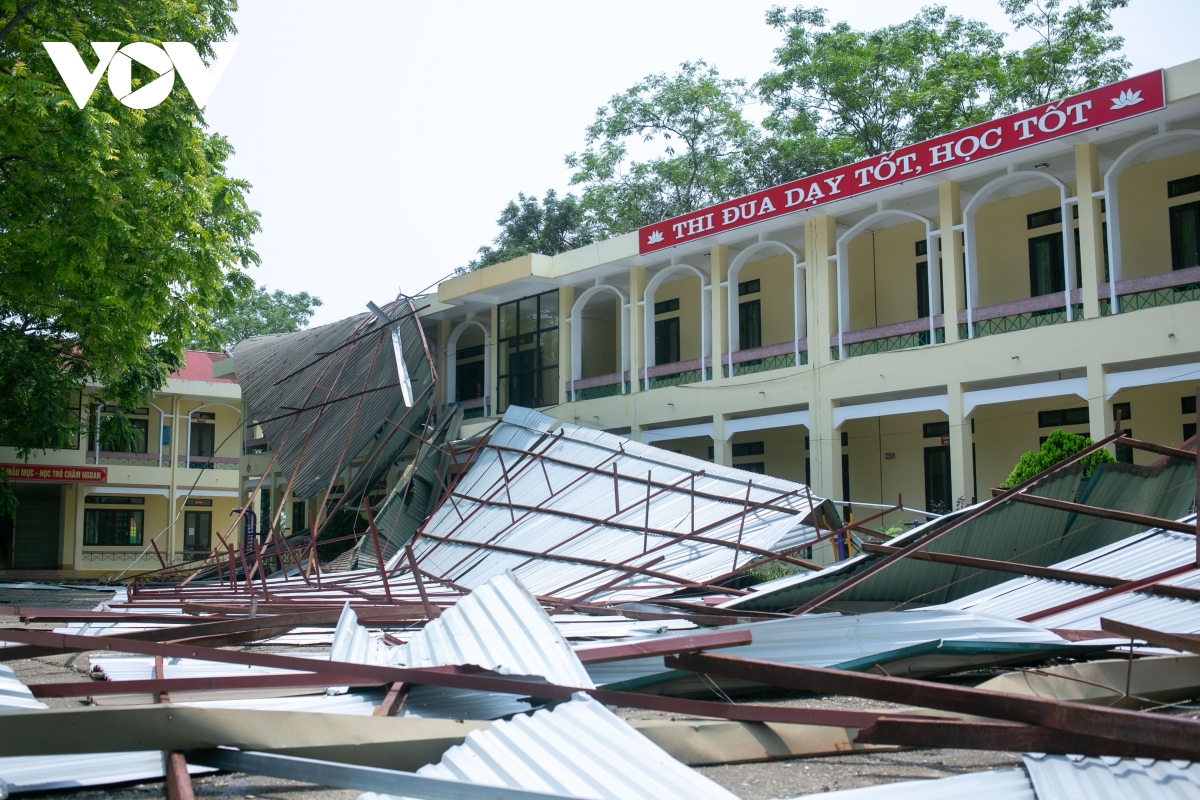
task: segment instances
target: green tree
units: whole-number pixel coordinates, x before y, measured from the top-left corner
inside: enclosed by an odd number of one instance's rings
[[[132,406],[128,391],[153,391],[179,363],[184,346],[204,327],[203,320],[252,286],[243,269],[259,262],[250,242],[260,223],[245,201],[249,185],[225,174],[232,148],[224,138],[207,131],[203,115],[180,80],[164,103],[145,111],[125,107],[102,81],[81,110],[72,99],[41,42],[57,41],[75,44],[91,70],[95,61],[89,41],[193,42],[203,58],[212,59],[211,43],[233,35],[233,0],[174,0],[132,4],[108,0],[0,0],[0,399],[0,437],[25,457],[34,450],[61,446],[79,433],[82,416],[71,403],[89,383],[101,386],[98,401]],[[0,485],[0,508],[12,508],[13,498],[6,485]],[[153,76],[135,69],[135,87]]]
[[[460,273],[504,262],[531,253],[553,255],[590,244],[596,239],[594,228],[578,199],[570,193],[560,200],[554,190],[549,189],[540,204],[536,196],[527,196],[521,193],[503,209],[497,222],[501,230],[491,246],[484,246],[478,249],[479,256],[464,267],[457,269]]]
[[[767,12],[766,23],[784,33],[784,42],[775,52],[774,63],[780,68],[762,77],[756,86],[772,112],[764,122],[776,146],[800,150],[816,145],[825,151],[827,159],[841,165],[862,157],[882,154],[923,139],[989,119],[1000,101],[992,96],[1002,62],[1003,37],[983,23],[948,14],[943,6],[926,7],[910,21],[869,31],[854,30],[845,21],[830,26],[824,9],[798,6],[791,11],[777,6]]]
[[[265,287],[257,286],[248,294],[237,297],[229,309],[218,314],[216,319],[212,321],[206,334],[192,341],[195,349],[230,350],[239,342],[253,336],[296,332],[307,326],[317,307],[322,305],[321,299],[304,291],[291,295],[279,289],[269,293]]]
[[[745,81],[722,78],[716,68],[698,60],[683,63],[677,75],[651,75],[600,107],[586,133],[584,151],[567,155],[566,164],[575,170],[571,184],[583,186],[581,205],[595,219],[602,237],[612,236],[758,189],[755,164],[762,156],[762,132],[744,113],[752,97]],[[649,155],[641,161],[631,157],[631,148]]]
[[[1109,35],[1113,28],[1110,18],[1111,11],[1129,6],[1127,0],[1084,0],[1064,5],[1062,0],[1002,0],[1001,4],[1017,31],[1028,30],[1036,34],[1037,40],[1022,52],[1007,54],[1005,61],[1005,84],[1000,94],[1008,108],[1031,107],[1122,79],[1130,67],[1130,62],[1119,52],[1125,43],[1122,37]]]
[[[1018,485],[1092,445],[1093,441],[1089,438],[1065,432],[1061,430],[1053,430],[1038,450],[1026,452],[1022,456],[1005,482],[1001,484],[1001,488],[1009,488]],[[1115,458],[1106,450],[1102,449],[1087,457],[1081,462],[1086,476],[1090,476],[1097,466],[1103,463],[1115,462]]]

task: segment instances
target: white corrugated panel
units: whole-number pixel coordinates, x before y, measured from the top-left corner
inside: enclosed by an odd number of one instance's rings
[[[721,650],[722,654],[805,666],[830,666],[911,646],[939,640],[950,642],[1001,642],[1071,646],[1069,642],[1037,625],[948,609],[921,609],[908,611],[870,613],[853,616],[826,614],[727,626],[722,631],[749,630],[754,638],[750,644]],[[588,670],[598,685],[643,677],[665,671],[662,656],[588,665]],[[576,645],[577,652],[608,643]]]
[[[0,757],[0,777],[13,793],[98,786],[136,781],[157,780],[164,776],[162,753],[158,751],[138,751],[133,752],[14,757]],[[201,774],[217,771],[210,768],[188,765],[189,774]]]
[[[420,768],[419,775],[463,782],[558,794],[570,797],[621,800],[692,800],[697,799],[736,800],[735,795],[680,763],[584,693],[577,693],[572,701],[559,705],[552,711],[540,711],[495,724],[482,731],[471,731],[464,743],[448,750],[438,764]],[[380,800],[388,795],[363,794],[359,800]]]
[[[676,631],[693,631],[700,626],[685,619],[636,620],[621,616],[577,614],[558,614],[550,618],[566,639],[612,639],[616,638],[657,636]]]
[[[456,489],[455,502],[441,505],[412,544],[423,570],[472,589],[511,569],[535,596],[585,597],[591,602],[638,600],[677,590],[679,583],[622,569],[572,561],[571,557],[652,570],[696,582],[708,581],[746,563],[753,555],[730,546],[676,537],[696,529],[708,538],[769,550],[783,539],[796,546],[806,539],[796,528],[811,510],[807,489],[803,485],[725,467],[567,423],[548,435],[556,420],[528,409],[510,409]],[[679,486],[679,490],[652,487],[647,521],[647,477],[655,483]],[[503,448],[544,453],[546,460]],[[477,547],[479,543],[511,548],[512,552]],[[527,553],[551,553],[558,558],[531,556]],[[521,508],[514,513],[505,503],[510,500]],[[692,498],[693,482],[696,491],[711,496]]]
[[[830,800],[943,800],[975,799],[980,800],[1051,800],[1035,795],[1024,769],[1012,769],[972,773],[939,779],[904,781],[881,785],[807,795],[806,797],[821,797]]]
[[[164,678],[178,678],[296,674],[301,671],[258,666],[250,666],[190,659],[166,658],[164,662]],[[94,655],[89,658],[91,671],[109,680],[154,680],[155,657]],[[327,659],[325,655],[295,654],[299,658]]]
[[[1153,529],[1051,566],[1055,568],[1109,576],[1130,580],[1148,577],[1195,563],[1195,536]],[[1111,618],[1136,625],[1175,632],[1200,632],[1200,602],[1138,593],[1124,593],[1037,620],[1037,624],[1046,628],[1100,630],[1100,617]],[[1034,578],[1017,578],[938,607],[972,610],[984,614],[1016,618],[1102,593],[1105,589],[1100,587]],[[1200,589],[1200,571],[1193,570],[1167,580],[1163,584]],[[1193,524],[1193,515],[1179,521]]]
[[[14,671],[4,664],[0,664],[0,709],[43,709],[47,706],[34,698],[30,691],[15,675]]]
[[[1145,759],[1093,758],[1026,754],[1024,758],[1026,770],[1039,800],[1200,800],[1200,765],[1189,762]]]
[[[388,663],[411,667],[427,667],[449,665],[475,665],[507,675],[541,676],[553,684],[582,688],[594,688],[587,671],[556,626],[540,605],[509,571],[478,587],[411,637],[406,645],[393,649]]]

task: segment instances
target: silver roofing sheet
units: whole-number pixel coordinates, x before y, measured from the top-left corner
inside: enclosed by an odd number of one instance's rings
[[[48,707],[43,703],[35,699],[30,691],[15,675],[14,671],[6,665],[0,663],[0,709],[38,709]]]
[[[933,800],[965,800],[973,798],[977,800],[1038,800],[1024,769],[1012,769],[971,773],[940,779],[905,781],[859,788],[806,795],[806,797],[821,797],[830,800]]]
[[[449,749],[438,764],[426,766],[417,771],[421,775],[478,784],[559,794],[569,797],[620,800],[693,800],[697,798],[736,800],[733,794],[679,762],[584,693],[577,693],[570,702],[560,704],[552,711],[544,710],[493,724],[487,729],[469,733],[464,743]],[[388,796],[368,793],[359,800],[379,800]]]
[[[394,649],[388,662],[411,667],[428,667],[448,665],[475,665],[507,675],[539,676],[554,684],[582,688],[594,688],[587,671],[556,626],[540,605],[509,571],[478,587],[410,638],[407,644]]]
[[[411,440],[409,435],[385,423],[390,419],[411,431],[424,424],[425,415],[433,400],[433,378],[420,325],[405,299],[385,306],[403,340],[403,356],[416,394],[412,408],[404,404],[390,331],[369,312],[300,332],[254,337],[238,344],[232,355],[243,396],[260,424],[276,459],[276,467],[285,475],[297,474],[292,489],[294,496],[308,498],[325,489],[331,476],[340,472],[369,446],[379,451],[368,470],[360,470],[347,490],[357,495],[372,485]]]
[[[162,751],[136,751],[129,752],[15,757],[0,757],[0,779],[8,785],[9,791],[17,793],[98,786],[136,781],[157,780],[164,776]],[[201,774],[217,771],[207,767],[188,765],[189,774]]]
[[[511,569],[535,596],[586,598],[593,603],[638,600],[679,590],[680,582],[630,571],[621,567],[643,568],[678,577],[681,581],[703,583],[731,572],[754,557],[744,550],[735,554],[736,541],[769,551],[784,539],[792,546],[805,540],[795,533],[811,510],[804,485],[724,467],[572,424],[562,424],[539,412],[511,407],[457,487],[454,503],[443,502],[413,542],[422,570],[469,589]],[[696,530],[724,545],[679,537],[692,531],[693,507]],[[647,518],[647,478],[671,488],[652,487]],[[600,561],[613,567],[573,562],[571,557]],[[479,542],[520,552],[481,548]],[[695,490],[711,497],[694,497],[690,492],[694,480]],[[532,451],[545,454],[546,460],[523,454]],[[776,508],[755,508],[768,502]]]
[[[754,638],[750,644],[721,650],[721,654],[797,665],[827,667],[930,642],[1006,643],[1071,647],[1072,643],[1036,625],[948,609],[924,609],[911,611],[870,613],[854,616],[826,614],[727,626],[722,631],[748,630]],[[662,656],[587,665],[588,671],[598,685],[637,679],[666,672]],[[578,645],[577,653],[587,649],[588,645]]]
[[[1122,540],[1140,531],[1131,523],[1067,513],[1028,504],[1008,503],[993,509],[928,545],[927,551],[1047,566]],[[1152,468],[1117,463],[1103,464],[1086,480],[1081,469],[1070,468],[1048,478],[1032,492],[1038,496],[1084,503],[1103,508],[1124,509],[1171,519],[1190,513],[1194,497],[1195,471],[1193,464],[1171,460]],[[906,558],[844,593],[836,602],[914,603],[931,604],[949,603],[1004,582],[1004,573]],[[750,595],[730,601],[725,606],[755,610],[779,610],[797,607],[879,560],[883,556],[865,555],[830,566],[818,573],[803,573],[756,586]],[[893,539],[893,544],[908,544],[972,508],[930,521]]]
[[[1140,533],[1124,540],[1054,565],[1058,569],[1111,576],[1129,580],[1143,578],[1195,563],[1195,536],[1157,529]],[[1200,602],[1133,592],[1113,596],[1038,620],[1037,624],[1045,628],[1099,630],[1101,616],[1137,625],[1174,632],[1200,632]],[[976,611],[983,614],[1016,618],[1102,593],[1105,588],[1043,579],[1021,577],[948,604],[942,607]],[[1200,589],[1200,570],[1191,570],[1162,583]],[[1194,522],[1195,514],[1180,520],[1186,523]]]
[[[1023,759],[1038,800],[1200,800],[1200,765],[1181,761],[1158,761],[1150,759],[1087,758],[1075,756],[1048,756],[1027,754]]]

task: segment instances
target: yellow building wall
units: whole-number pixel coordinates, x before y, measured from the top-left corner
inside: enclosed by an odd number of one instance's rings
[[[916,256],[915,242],[925,239],[925,225],[917,222],[882,229],[874,233],[875,285],[875,300],[879,326],[916,319],[918,310],[917,301],[916,264],[926,260],[925,256]],[[941,309],[935,308],[932,313],[938,313]],[[936,281],[936,256],[935,252],[935,277]]]
[[[778,255],[743,265],[736,280],[740,283],[758,279],[760,283],[760,293],[737,298],[741,301],[760,300],[762,317],[762,342],[763,346],[792,341],[794,336],[794,265],[791,255]],[[737,288],[733,287],[732,291],[736,294]],[[801,337],[806,336],[802,330]]]
[[[845,327],[847,331],[871,328],[879,325],[875,297],[874,235],[871,231],[854,238],[848,244],[849,304],[850,318]],[[837,292],[841,291],[843,287],[837,286]]]
[[[805,483],[805,460],[807,453],[805,446],[805,439],[808,434],[807,428],[803,426],[790,426],[763,430],[738,432],[730,439],[733,445],[762,441],[764,445],[764,454],[739,457],[735,457],[732,466],[738,468],[745,463],[763,462],[767,475],[799,483]]]
[[[668,319],[678,316],[680,320],[680,361],[686,361],[699,358],[702,354],[701,345],[701,289],[699,277],[692,276],[673,281],[669,281],[658,287],[653,302],[658,303],[672,299],[679,299],[679,311],[655,316],[655,321]],[[652,332],[647,333],[652,336]]]
[[[614,373],[618,370],[617,348],[620,332],[615,320],[591,319],[583,317],[581,347],[582,358],[581,377],[592,377]]]
[[[1122,278],[1131,278],[1172,271],[1168,207],[1200,200],[1200,193],[1167,199],[1167,185],[1169,181],[1200,173],[1200,151],[1191,152],[1130,167],[1123,171],[1117,181],[1120,200],[1122,252]]]
[[[850,499],[859,502],[892,505],[901,497],[906,508],[925,509],[924,450],[928,447],[941,446],[940,438],[923,438],[924,423],[946,422],[946,416],[937,412],[904,414],[848,421],[839,429],[848,433],[848,445],[840,451],[850,456]],[[854,508],[856,518],[873,514],[879,509]]]
[[[1130,432],[1134,438],[1177,447],[1183,440],[1183,423],[1196,423],[1196,414],[1183,414],[1181,400],[1185,396],[1195,398],[1198,381],[1157,385],[1123,390],[1113,396],[1112,403],[1130,403],[1130,421],[1122,423],[1122,427]],[[1134,451],[1134,464],[1149,465],[1158,460],[1159,456],[1150,452]],[[1111,421],[1107,428],[1113,427]]]
[[[1060,194],[1057,188],[1051,187],[982,205],[976,214],[975,228],[979,306],[987,306],[1030,298],[1028,240],[1033,237],[1061,231],[1060,225],[1041,227],[1031,231],[1027,226],[1027,215],[1060,205]]]

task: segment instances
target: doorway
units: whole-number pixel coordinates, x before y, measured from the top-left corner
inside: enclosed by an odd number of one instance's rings
[[[943,514],[953,510],[950,461],[950,446],[933,446],[924,448],[924,467],[926,510],[932,513]]]
[[[53,570],[59,568],[59,556],[61,489],[60,485],[44,486],[28,486],[14,485],[13,489],[18,501],[15,517],[5,524],[11,524],[11,553],[8,559],[8,568],[15,570]]]

